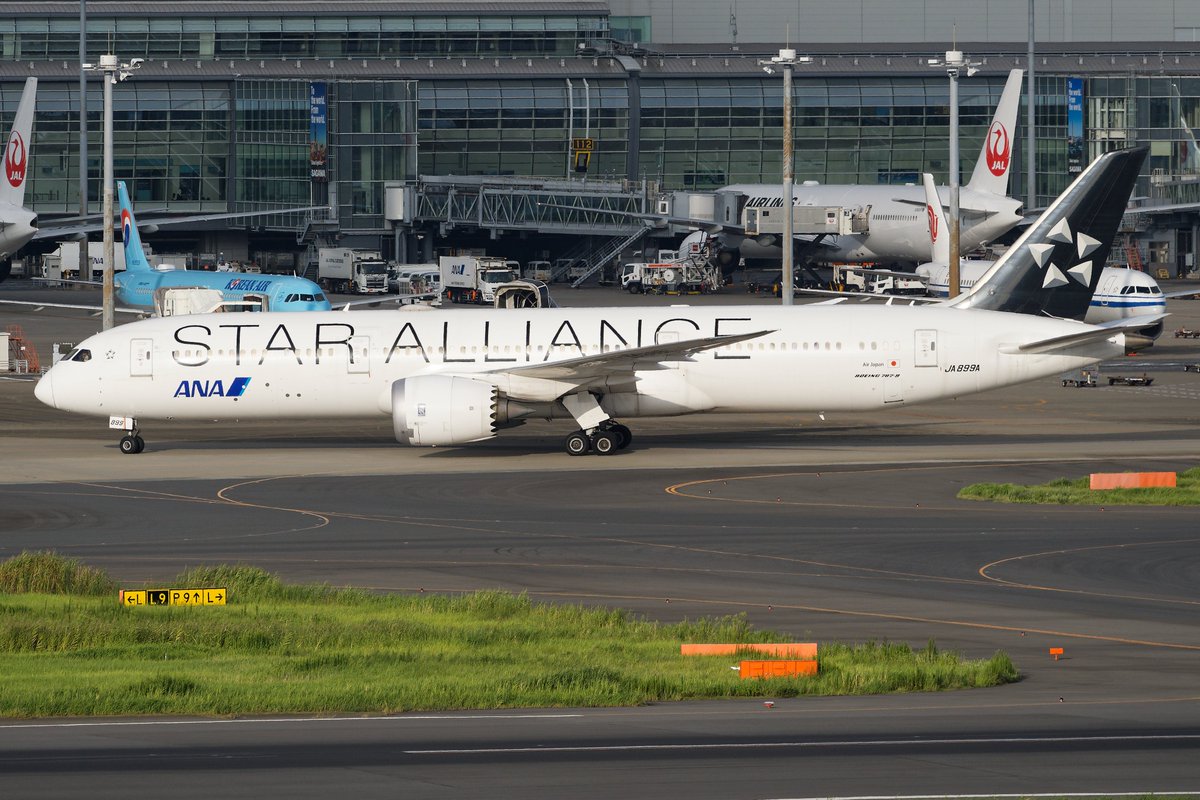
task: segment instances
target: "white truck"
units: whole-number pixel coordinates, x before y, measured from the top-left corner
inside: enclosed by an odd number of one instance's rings
[[[378,251],[343,248],[320,248],[318,254],[318,276],[320,284],[329,291],[341,293],[372,294],[388,293],[388,283],[387,264]]]
[[[455,303],[493,304],[495,298],[496,288],[517,278],[506,259],[496,257],[464,256],[441,256],[439,260],[442,289],[446,298]]]

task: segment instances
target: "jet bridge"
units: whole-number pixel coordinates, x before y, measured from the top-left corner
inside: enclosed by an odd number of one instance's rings
[[[443,235],[456,227],[489,230],[494,238],[504,231],[533,231],[552,234],[602,236],[629,236],[643,226],[643,220],[652,204],[653,186],[645,182],[568,181],[502,177],[422,176],[416,185],[416,213],[413,221],[418,224],[437,224]]]

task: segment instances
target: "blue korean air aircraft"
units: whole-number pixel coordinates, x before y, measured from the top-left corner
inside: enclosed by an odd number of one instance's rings
[[[292,276],[249,274],[180,269],[155,269],[146,259],[125,183],[117,181],[126,269],[114,276],[114,287],[118,300],[127,306],[143,310],[155,309],[155,292],[163,289],[194,288],[219,290],[225,302],[259,302],[267,311],[322,311],[331,309],[331,304],[319,286],[304,278]]]

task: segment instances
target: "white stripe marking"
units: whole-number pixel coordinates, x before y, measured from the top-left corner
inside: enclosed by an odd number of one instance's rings
[[[389,722],[479,720],[491,720],[504,721],[518,719],[566,719],[583,717],[583,714],[537,714],[507,715],[496,714],[492,715],[448,715],[384,716],[377,717],[363,716],[306,718],[187,720],[110,721],[12,724],[0,724],[0,730],[97,727],[171,726],[303,723],[354,722],[384,721]]]
[[[496,754],[647,751],[776,748],[808,749],[846,747],[903,746],[908,747],[947,744],[960,745],[1001,744],[1171,741],[1200,741],[1200,734],[1172,735],[1097,736],[1059,737],[1027,737],[928,739],[858,740],[814,742],[792,741],[748,743],[736,742],[693,744],[601,745],[499,748],[405,750],[406,754],[420,755],[441,754],[459,754],[463,755]]]

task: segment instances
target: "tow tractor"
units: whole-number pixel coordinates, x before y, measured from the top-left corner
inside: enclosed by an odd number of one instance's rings
[[[1174,338],[1200,338],[1200,330],[1191,329],[1184,327],[1180,327],[1174,331]]]
[[[1144,374],[1141,376],[1134,376],[1130,377],[1120,376],[1109,376],[1108,381],[1110,386],[1114,385],[1143,386],[1150,386],[1154,379],[1150,378]]]
[[[1097,386],[1096,375],[1089,370],[1083,370],[1073,375],[1062,379],[1062,387],[1077,387],[1084,388]]]

